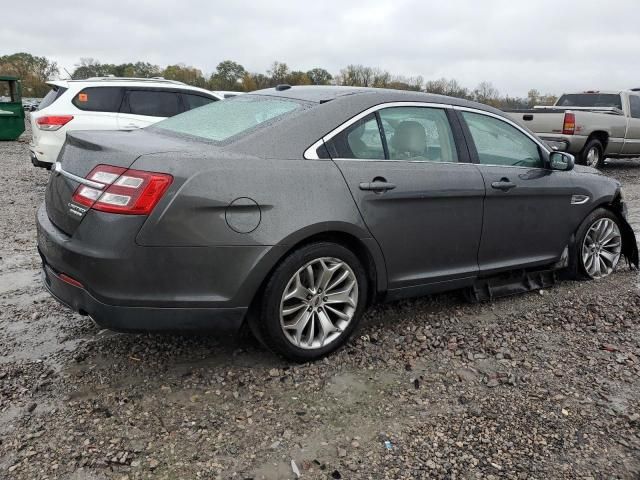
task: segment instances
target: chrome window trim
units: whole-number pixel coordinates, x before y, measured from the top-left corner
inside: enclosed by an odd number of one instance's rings
[[[420,107],[444,109],[451,109],[452,105],[446,104],[419,102],[389,102],[373,106],[356,115],[343,123],[325,135],[305,150],[303,155],[305,159],[315,160],[319,160],[317,153],[317,149],[325,142],[327,142],[335,136],[356,122],[370,114],[383,109],[398,107]],[[355,159],[358,160],[367,160],[365,159]],[[399,160],[390,160],[394,162]]]
[[[377,162],[400,163],[418,163],[433,164],[456,165],[477,165],[469,162],[446,162],[430,160],[422,160],[400,159],[378,159],[356,158],[335,158],[334,161],[342,161],[365,162]]]
[[[548,155],[550,152],[549,148],[520,125],[510,119],[500,115],[480,109],[448,104],[421,102],[403,102],[401,101],[384,103],[373,106],[356,115],[334,129],[322,137],[305,150],[303,157],[309,160],[320,160],[316,150],[324,143],[328,141],[341,132],[359,120],[370,114],[386,108],[405,107],[419,107],[445,109],[451,109],[459,111],[466,111],[492,117],[502,121],[512,126],[528,137]],[[438,162],[422,161],[425,163],[466,163],[464,162]],[[361,161],[366,159],[347,159]],[[538,167],[519,167],[522,168],[540,168]],[[385,160],[384,161],[403,161],[401,160]]]
[[[99,190],[103,190],[106,184],[104,184],[83,178],[75,175],[64,170],[63,169],[61,163],[57,161],[55,164],[54,169],[55,172],[64,176],[65,177],[84,185]]]

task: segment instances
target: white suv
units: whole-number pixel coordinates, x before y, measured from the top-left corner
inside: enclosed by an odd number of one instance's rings
[[[47,82],[53,88],[44,98],[36,112],[31,113],[30,119],[32,128],[31,161],[36,166],[50,168],[56,160],[64,142],[67,131],[78,130],[129,130],[141,128],[177,114],[227,97],[224,93],[237,94],[237,92],[215,92],[160,78],[142,79],[136,78],[99,77],[82,80],[64,80]]]

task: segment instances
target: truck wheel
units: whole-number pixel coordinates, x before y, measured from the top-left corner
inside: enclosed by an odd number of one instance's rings
[[[599,168],[603,166],[604,162],[604,149],[602,143],[597,139],[593,139],[588,141],[581,153],[581,164],[595,168]]]

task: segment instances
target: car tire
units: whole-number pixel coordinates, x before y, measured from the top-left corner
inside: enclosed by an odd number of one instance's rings
[[[621,257],[622,251],[622,236],[619,221],[615,214],[603,208],[598,208],[586,217],[576,232],[575,241],[570,250],[569,267],[569,277],[578,280],[591,280],[606,277],[614,271]]]
[[[267,282],[260,299],[254,305],[260,309],[249,317],[251,327],[259,341],[275,353],[291,361],[300,362],[317,360],[336,350],[346,342],[357,328],[367,304],[368,286],[367,275],[358,257],[350,250],[338,244],[327,242],[320,242],[304,246],[290,254],[275,268]]]
[[[601,168],[604,164],[604,148],[600,140],[596,139],[590,139],[584,147],[580,155],[581,164],[595,168]]]

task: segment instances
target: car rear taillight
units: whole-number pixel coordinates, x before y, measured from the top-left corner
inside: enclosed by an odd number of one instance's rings
[[[570,112],[564,113],[563,132],[561,132],[565,135],[573,135],[575,132],[575,114]]]
[[[72,196],[73,201],[92,209],[104,212],[139,215],[148,215],[159,201],[173,180],[172,175],[123,168],[106,165],[97,165],[86,178],[103,185],[102,189],[80,184]]]
[[[55,116],[43,116],[36,119],[37,126],[40,130],[51,131],[55,131],[59,129],[63,126],[70,122],[74,117],[71,115],[59,115]]]

